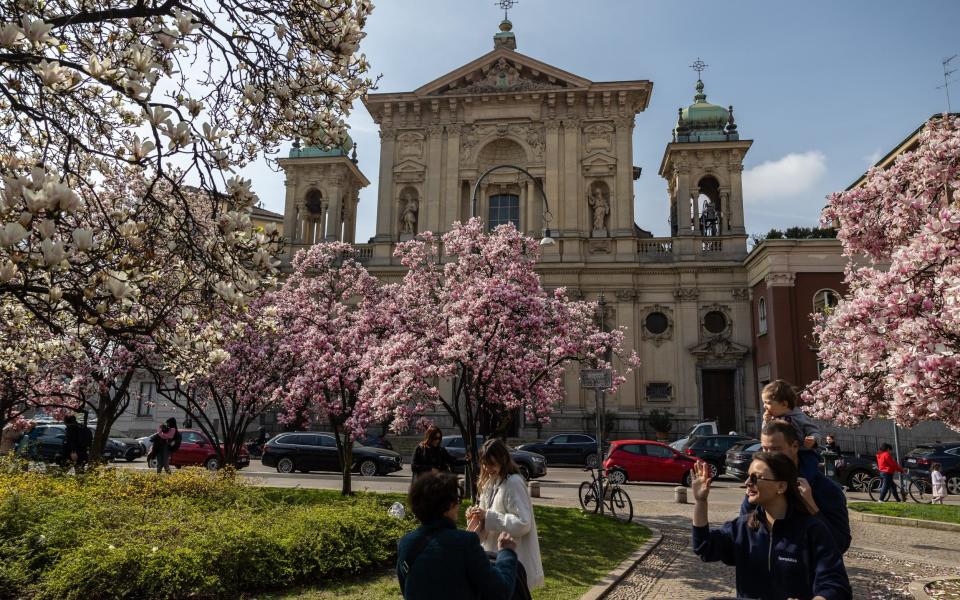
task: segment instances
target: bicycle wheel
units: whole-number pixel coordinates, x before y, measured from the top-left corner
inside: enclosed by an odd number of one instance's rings
[[[582,509],[587,512],[594,513],[598,511],[599,507],[600,496],[597,493],[595,484],[592,482],[582,482],[579,489],[579,499]]]
[[[874,477],[867,482],[867,491],[871,500],[874,501],[879,501],[880,494],[880,490],[882,486],[882,482],[880,477]]]
[[[625,491],[619,488],[615,488],[611,494],[609,504],[611,512],[616,519],[630,523],[632,520],[633,512],[633,508],[631,500]]]
[[[931,503],[932,495],[932,486],[930,482],[922,479],[914,479],[910,481],[909,490],[909,495],[914,502],[927,504]]]

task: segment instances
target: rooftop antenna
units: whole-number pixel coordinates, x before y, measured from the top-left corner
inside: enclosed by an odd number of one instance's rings
[[[948,113],[952,112],[949,91],[949,86],[952,81],[948,80],[949,76],[957,71],[957,68],[950,69],[949,64],[958,57],[958,53],[942,60],[944,83],[942,86],[938,86],[937,89],[944,89],[946,96],[948,108]]]
[[[512,8],[515,5],[519,3],[519,0],[499,0],[494,3],[504,10],[504,21],[508,20],[508,10]]]

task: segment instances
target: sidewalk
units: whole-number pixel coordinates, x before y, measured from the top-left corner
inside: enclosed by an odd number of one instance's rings
[[[960,576],[960,537],[954,533],[908,527],[851,521],[853,545],[844,558],[856,599],[881,600],[913,600],[906,587],[914,580],[942,576]],[[613,600],[657,599],[696,600],[718,596],[735,597],[734,569],[720,563],[702,563],[690,550],[690,515],[693,506],[648,501],[635,509],[638,517],[661,529],[664,538],[660,545],[633,569],[605,598]],[[711,507],[711,516],[715,519],[729,511],[724,506]]]

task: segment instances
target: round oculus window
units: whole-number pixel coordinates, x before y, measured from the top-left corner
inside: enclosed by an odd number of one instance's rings
[[[651,334],[658,335],[663,333],[669,328],[669,321],[666,315],[661,312],[653,312],[648,314],[644,323],[646,328]]]
[[[727,318],[721,311],[709,311],[704,318],[704,326],[707,331],[713,334],[721,334],[727,327]]]

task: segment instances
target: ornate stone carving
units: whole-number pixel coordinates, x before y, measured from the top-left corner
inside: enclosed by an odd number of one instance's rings
[[[674,327],[673,312],[671,308],[663,305],[656,304],[642,309],[640,319],[641,337],[645,340],[651,340],[657,346],[668,340],[672,339],[672,336]],[[647,319],[654,313],[661,313],[666,319],[666,328],[661,330],[659,327],[663,325],[661,318],[656,323],[652,322],[648,325]]]
[[[449,136],[453,136],[461,134],[462,126],[458,123],[446,124],[445,128]]]
[[[635,116],[624,116],[622,117],[618,117],[614,119],[614,123],[617,128],[633,128],[635,125]]]
[[[551,132],[555,132],[559,130],[560,126],[560,121],[557,119],[547,119],[543,121],[545,130]]]
[[[444,125],[430,125],[425,128],[430,136],[438,136],[442,135],[444,129]]]
[[[504,58],[500,58],[495,62],[482,68],[479,72],[472,73],[464,78],[449,84],[443,94],[471,94],[509,92],[515,92],[564,89],[559,83],[554,79],[552,83],[548,78],[537,78],[531,73],[522,73],[520,65],[511,63]]]
[[[749,353],[749,348],[733,341],[726,337],[716,337],[690,348],[690,353],[697,357],[698,362],[718,362],[737,363],[743,360]]]
[[[600,238],[589,239],[588,246],[588,252],[592,254],[612,254],[613,250],[613,244],[611,239]]]
[[[765,278],[766,287],[793,287],[795,284],[795,273],[770,273]]]
[[[412,158],[422,158],[424,150],[424,138],[422,134],[414,132],[406,132],[397,136],[397,140],[399,148],[399,155],[401,160]]]
[[[711,337],[726,337],[732,335],[732,321],[730,317],[731,310],[729,306],[715,303],[699,307],[699,319],[702,336],[706,338]]]
[[[576,114],[566,114],[562,119],[563,126],[565,130],[574,130],[579,128],[581,123],[581,117]]]
[[[400,219],[400,233],[412,236],[417,234],[417,227],[419,206],[418,197],[416,191],[411,188],[405,188],[401,194],[400,199],[400,206],[401,210]]]
[[[749,288],[731,288],[731,295],[734,299],[739,300],[745,300],[749,299],[750,293]]]
[[[477,148],[482,146],[484,153],[489,146],[488,142],[492,139],[497,138],[511,137],[521,140],[529,146],[532,154],[529,159],[521,148],[522,157],[514,157],[513,160],[520,160],[521,164],[529,161],[542,162],[545,145],[545,137],[543,128],[532,124],[508,123],[498,123],[496,124],[489,124],[465,126],[461,132],[461,164],[470,164],[473,160],[473,154]]]
[[[613,129],[610,125],[603,123],[594,123],[583,128],[583,143],[585,152],[589,154],[596,151],[612,151],[613,145]]]
[[[478,168],[487,168],[494,165],[501,164],[516,164],[521,165],[527,162],[527,157],[522,147],[514,141],[508,138],[500,138],[485,144],[479,153],[476,161]]]
[[[682,301],[694,301],[698,298],[699,294],[699,288],[676,288],[673,293],[674,297]]]
[[[381,139],[386,140],[390,140],[395,139],[396,133],[396,129],[390,128],[385,127],[380,129],[379,135]]]
[[[623,289],[619,289],[615,291],[615,295],[618,300],[622,302],[631,302],[636,301],[638,297],[638,293],[636,289],[630,288]]]

